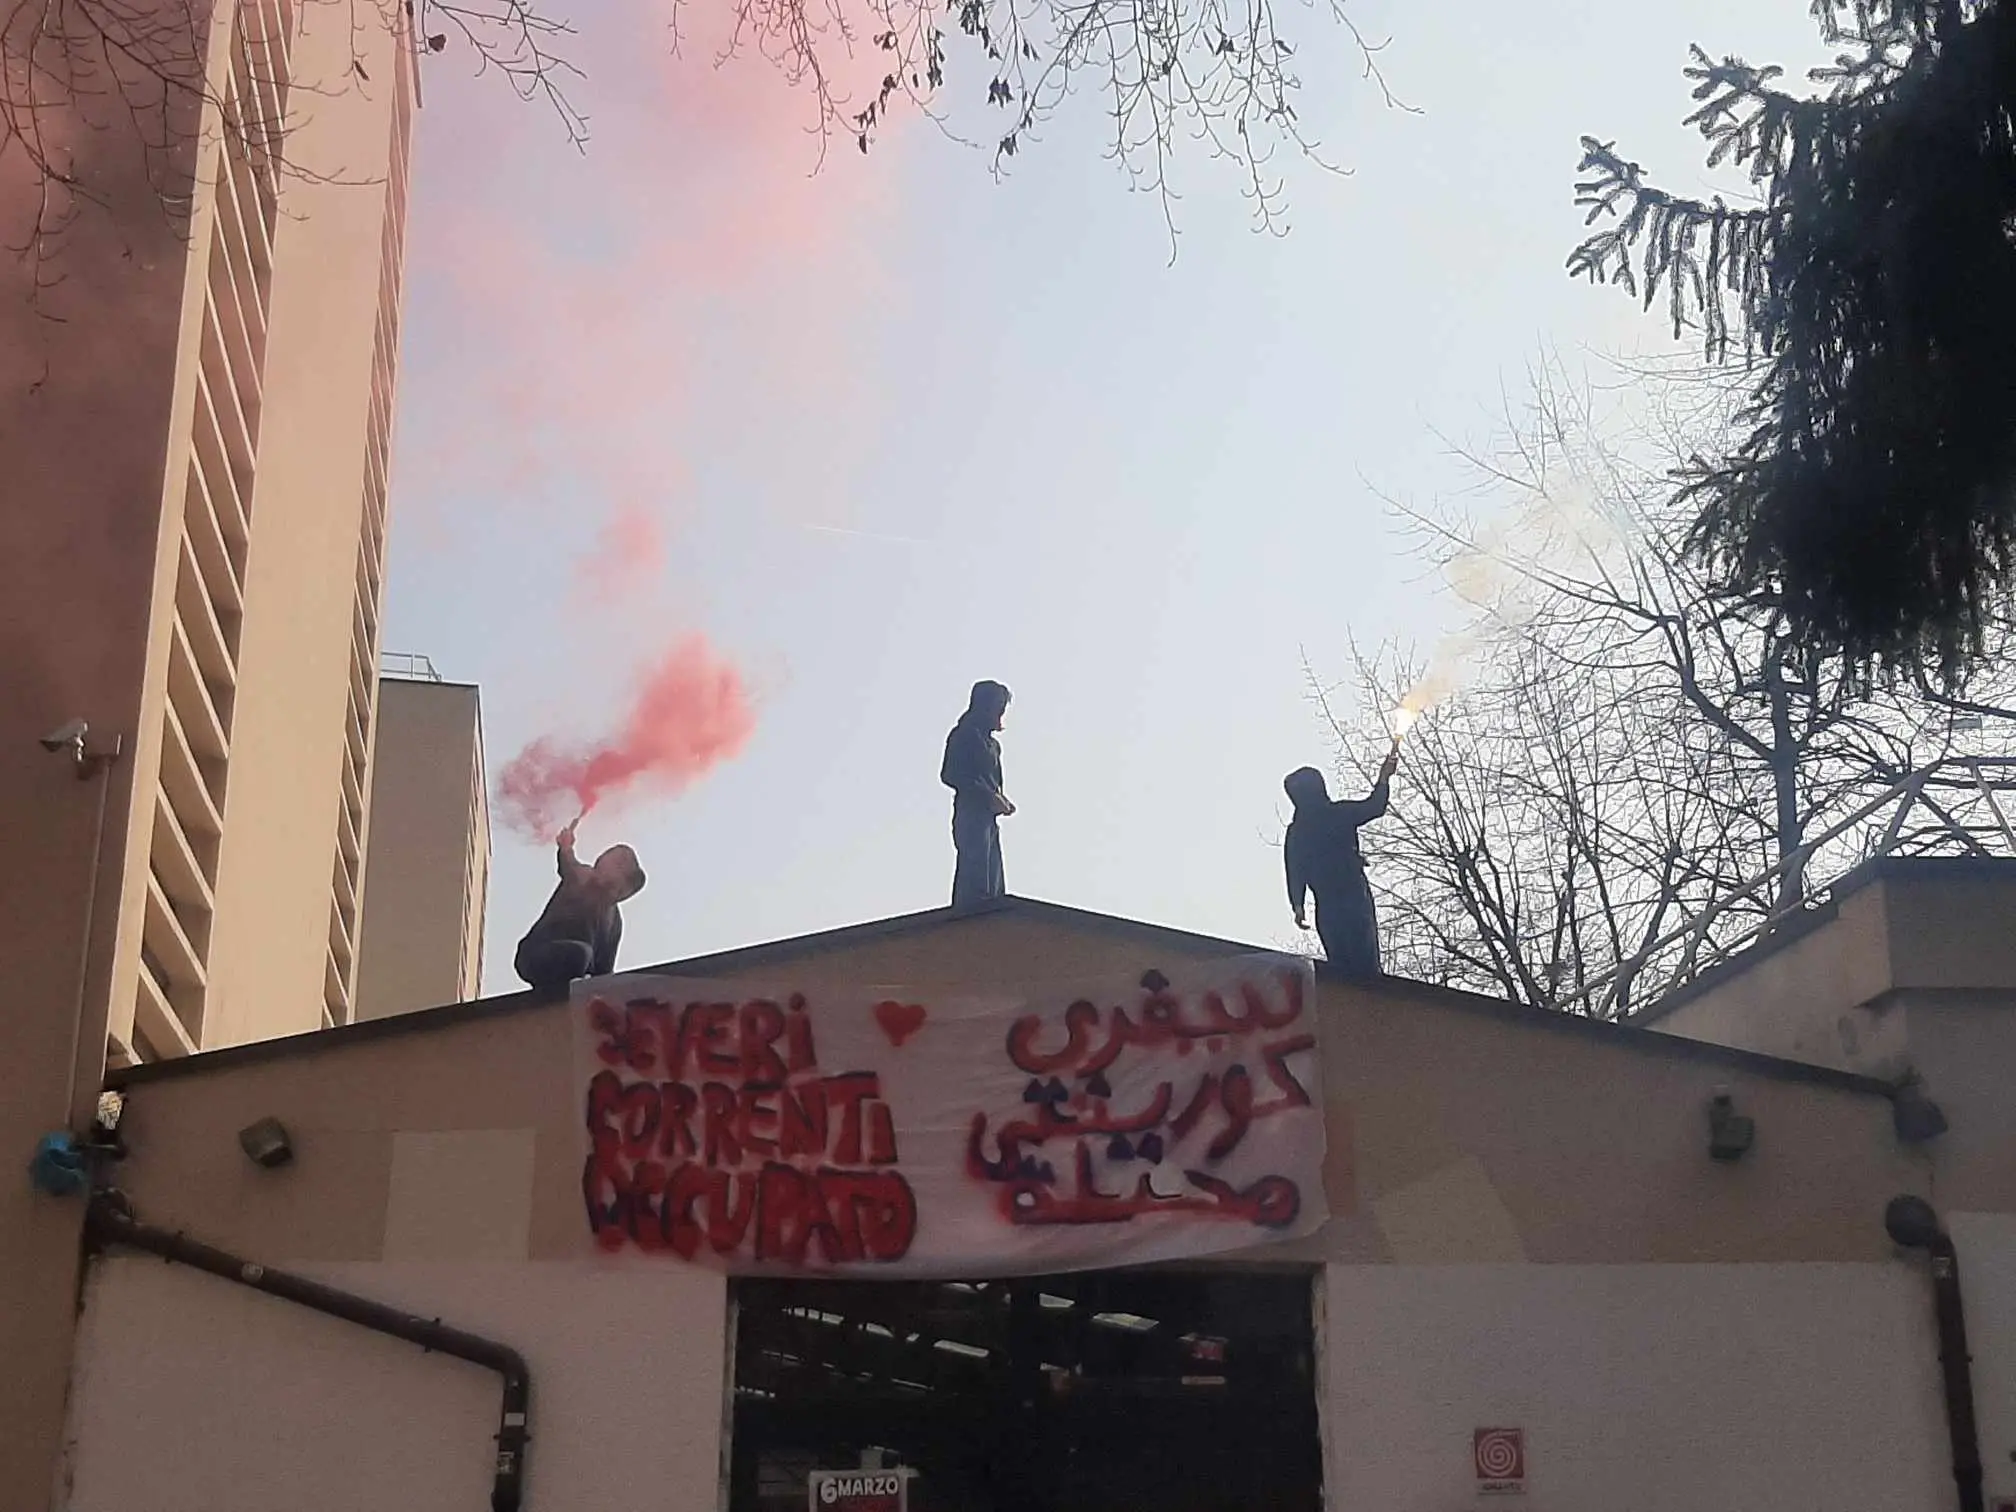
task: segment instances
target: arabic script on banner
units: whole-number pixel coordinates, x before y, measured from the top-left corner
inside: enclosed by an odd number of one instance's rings
[[[1322,1222],[1324,1129],[1313,996],[1305,962],[1268,955],[1069,990],[993,997],[799,989],[633,976],[580,984],[573,1007],[583,1099],[583,1202],[593,1243],[612,1254],[662,1255],[739,1271],[962,1275],[1083,1268],[1204,1254],[1308,1233]]]

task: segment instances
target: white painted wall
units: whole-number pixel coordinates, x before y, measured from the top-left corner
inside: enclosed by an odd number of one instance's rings
[[[149,1257],[118,1256],[92,1266],[70,1410],[67,1512],[487,1512],[499,1402],[495,1375]],[[527,1512],[715,1512],[720,1484],[726,1297],[720,1278],[681,1267],[613,1270],[575,1262],[404,1263],[304,1266],[316,1278],[510,1343],[527,1357],[534,1379]]]
[[[1501,1512],[1948,1512],[1953,1503],[1924,1270],[1898,1264],[1634,1266],[1331,1266],[1323,1282],[1329,1506],[1337,1512],[1475,1512],[1470,1433],[1479,1426],[1523,1426],[1532,1470],[1528,1495]],[[68,1512],[484,1512],[499,1396],[490,1374],[150,1258],[121,1256],[93,1265],[72,1392]],[[320,1279],[511,1342],[530,1359],[535,1391],[527,1511],[716,1512],[721,1481],[726,1300],[721,1280],[699,1271],[553,1262],[408,1261],[310,1267]],[[2006,1479],[2016,1375],[2016,1219],[1956,1220],[1981,1372],[1991,1488]]]
[[[1922,1272],[1897,1265],[1477,1266],[1415,1267],[1331,1266],[1325,1279],[1327,1489],[1332,1512],[1469,1512],[1494,1505],[1503,1512],[1950,1512],[1953,1502],[1928,1294]],[[1470,1457],[1474,1428],[1523,1427],[1530,1477],[1524,1498],[1478,1497]]]
[[[1956,1246],[1973,1366],[1977,1424],[1984,1467],[1984,1487],[1989,1497],[2016,1497],[2016,1215],[1953,1213],[1946,1218]]]

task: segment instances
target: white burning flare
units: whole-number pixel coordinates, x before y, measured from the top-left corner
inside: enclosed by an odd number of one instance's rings
[[[1396,747],[1421,716],[1423,710],[1414,705],[1410,698],[1388,712],[1387,724]]]

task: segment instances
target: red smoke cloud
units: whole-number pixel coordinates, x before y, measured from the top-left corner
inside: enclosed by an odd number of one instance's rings
[[[577,746],[548,735],[534,740],[504,767],[496,787],[504,824],[531,839],[550,839],[567,821],[642,790],[674,795],[718,763],[739,753],[754,728],[753,714],[739,671],[713,653],[703,636],[693,635],[678,642],[645,676],[620,730],[602,739]]]
[[[530,537],[541,580],[564,589],[520,611],[526,633],[559,645],[623,644],[645,661],[626,709],[568,708],[569,725],[531,741],[499,774],[495,806],[503,824],[538,841],[587,808],[653,794],[671,795],[743,748],[754,722],[743,681],[702,639],[662,640],[663,624],[645,598],[668,573],[667,544],[690,505],[692,461],[716,440],[694,403],[725,342],[773,374],[771,403],[838,403],[848,333],[871,287],[873,262],[855,245],[862,229],[887,222],[890,154],[883,145],[869,158],[844,139],[825,173],[816,104],[754,46],[721,63],[743,26],[737,0],[602,0],[579,11],[580,30],[556,46],[586,72],[565,82],[592,119],[586,154],[576,154],[556,118],[482,72],[458,39],[427,60],[430,122],[416,163],[409,339],[402,354],[402,497],[468,531]],[[826,82],[849,100],[872,99],[886,61],[878,49],[844,43],[873,35],[874,0],[827,0],[835,29],[824,39],[841,72]],[[680,589],[680,604],[705,604],[705,590]]]

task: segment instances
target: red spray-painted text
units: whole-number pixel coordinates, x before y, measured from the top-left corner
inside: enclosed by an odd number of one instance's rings
[[[811,1018],[802,995],[781,1002],[592,1001],[587,1007],[601,1065],[587,1087],[585,1116],[591,1144],[582,1179],[590,1228],[604,1250],[670,1251],[690,1260],[703,1251],[781,1264],[899,1261],[909,1250],[917,1228],[917,1200],[901,1170],[894,1120],[875,1071],[826,1072],[819,1065]]]

